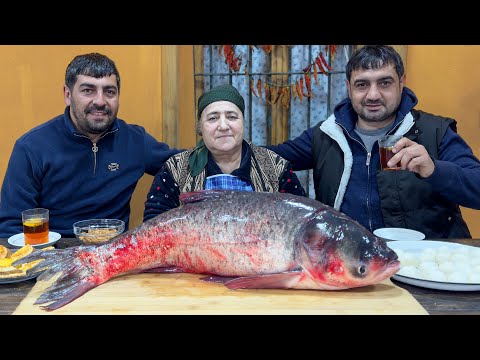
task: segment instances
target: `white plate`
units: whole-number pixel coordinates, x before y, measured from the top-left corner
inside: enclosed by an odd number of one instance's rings
[[[31,245],[35,248],[42,248],[50,246],[57,242],[61,237],[62,236],[58,233],[49,231],[49,241],[47,243]],[[23,233],[19,233],[8,238],[8,243],[14,246],[19,247],[23,247],[25,244],[24,239],[24,235]]]
[[[398,273],[392,276],[392,278],[398,281],[409,284],[422,287],[434,289],[454,291],[480,291],[480,284],[472,283],[465,283],[443,282],[427,280],[399,275]],[[471,247],[463,244],[436,241],[432,241],[427,240],[423,241],[402,241],[388,242],[387,245],[394,250],[402,250],[406,252],[413,252],[411,253],[421,252],[426,248],[449,247],[453,248],[466,247]]]
[[[422,240],[426,237],[424,234],[418,231],[409,229],[401,228],[382,228],[376,229],[373,233],[377,236],[388,240],[407,241],[411,241]]]

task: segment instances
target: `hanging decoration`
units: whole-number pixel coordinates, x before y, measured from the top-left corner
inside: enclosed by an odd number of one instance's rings
[[[229,65],[229,70],[234,72],[237,73],[239,72],[242,61],[241,56],[236,56],[235,51],[235,46],[233,45],[220,45],[218,50],[220,55],[221,54],[223,49],[223,55],[225,58],[225,63]]]
[[[249,85],[250,90],[254,96],[260,99],[264,99],[268,105],[277,104],[280,100],[280,104],[288,110],[292,94],[294,102],[298,99],[302,104],[303,98],[312,98],[311,83],[312,72],[316,86],[320,85],[318,78],[319,73],[328,77],[329,72],[334,70],[326,59],[330,53],[331,64],[333,64],[337,49],[337,45],[325,45],[324,50],[319,52],[312,62],[302,69],[303,73],[292,82],[286,84],[269,82],[259,77],[256,80],[253,75],[249,75],[248,68],[248,63],[244,63],[244,74],[239,74],[242,61],[242,57],[235,54],[235,49],[236,45],[220,45],[218,50],[220,54],[225,57],[225,62],[229,67],[229,71],[233,72],[238,75],[244,75],[246,81]],[[272,51],[274,45],[249,45],[252,51],[261,50],[268,54]]]

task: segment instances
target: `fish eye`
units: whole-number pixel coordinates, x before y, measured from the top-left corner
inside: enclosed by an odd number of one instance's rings
[[[361,265],[360,267],[359,265],[358,272],[360,275],[364,275],[366,272],[366,267],[363,265]]]

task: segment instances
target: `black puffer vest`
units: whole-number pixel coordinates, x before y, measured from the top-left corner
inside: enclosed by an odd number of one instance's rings
[[[471,238],[471,234],[461,214],[459,206],[449,201],[440,195],[434,192],[429,184],[410,171],[381,171],[377,169],[377,181],[384,223],[385,227],[401,227],[422,231],[428,239],[443,238]],[[337,143],[321,130],[319,126],[315,130],[312,147],[314,162],[314,178],[316,199],[328,205],[333,206],[339,187],[342,174],[344,170],[344,155]],[[438,147],[449,126],[456,132],[456,120],[437,116],[417,110],[411,110],[415,123],[404,136],[424,146],[434,160],[438,159]]]

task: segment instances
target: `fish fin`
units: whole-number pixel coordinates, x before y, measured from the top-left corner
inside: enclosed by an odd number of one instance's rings
[[[50,286],[34,303],[34,305],[38,305],[43,304],[47,302],[51,302],[50,304],[46,305],[42,305],[41,308],[47,311],[52,311],[66,305],[79,297],[84,294],[91,289],[98,285],[91,282],[86,282],[84,281],[80,283],[72,283],[70,282],[68,286]],[[51,303],[52,300],[57,300],[52,302]]]
[[[182,268],[174,266],[170,266],[172,267],[161,267],[153,268],[143,271],[143,273],[185,273],[185,272]]]
[[[209,276],[200,278],[198,279],[206,282],[225,283],[228,281],[229,281],[239,278],[237,277],[233,277],[215,276]]]
[[[303,271],[289,271],[291,272],[286,272],[262,275],[255,276],[241,277],[228,281],[225,284],[226,287],[230,289],[253,288],[268,288],[285,289],[292,288],[300,280],[303,275]]]
[[[94,251],[95,246],[80,246],[65,249],[46,251],[36,251],[24,258],[18,260],[15,264],[19,265],[28,262],[40,259],[44,259],[37,266],[45,271],[37,278],[37,281],[47,281],[55,277],[55,279],[37,299],[33,305],[47,304],[40,307],[47,311],[55,310],[71,302],[93,288],[101,284],[97,281],[91,281],[96,277],[93,268],[85,265],[84,259],[89,257],[89,253]]]
[[[220,196],[225,196],[225,194],[231,192],[230,190],[199,190],[201,191],[196,191],[184,193],[180,194],[179,197],[180,202],[184,204],[198,202],[213,198],[217,198]]]

